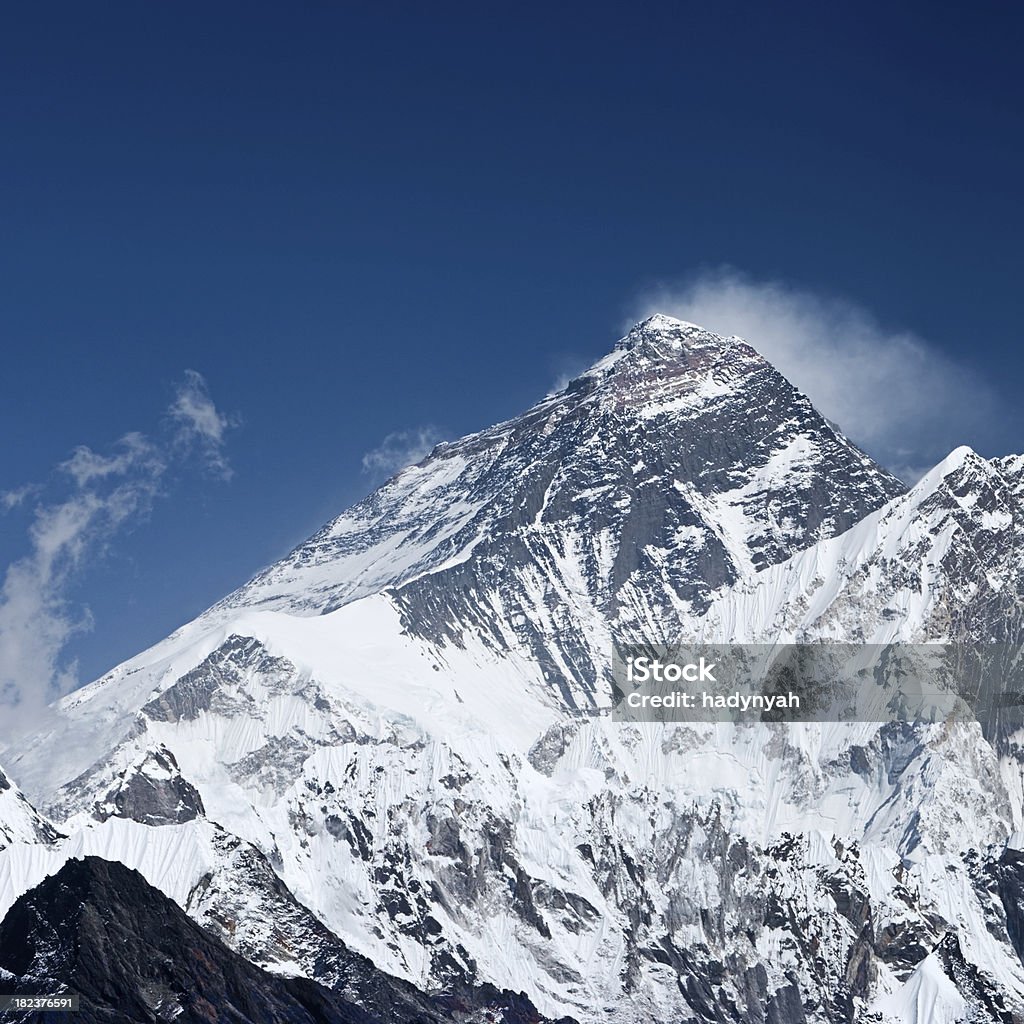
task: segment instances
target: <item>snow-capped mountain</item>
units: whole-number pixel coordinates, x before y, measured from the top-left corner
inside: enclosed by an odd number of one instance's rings
[[[895,1021],[1019,1019],[1024,1010],[1020,878],[1013,848],[1022,822],[1019,744],[989,741],[978,724],[630,725],[610,720],[612,642],[1019,638],[1022,458],[988,461],[961,449],[909,491],[852,444],[750,346],[659,315],[636,326],[603,361],[519,418],[438,448],[196,620],[63,702],[52,725],[2,754],[11,774],[68,838],[42,844],[26,834],[0,853],[0,914],[73,855],[94,854],[125,863],[257,966],[321,980],[363,1006],[367,1001],[333,942],[432,998],[452,992],[480,1006],[519,992],[544,1015],[588,1021]]]
[[[72,697],[63,707],[69,723],[82,716],[88,726],[63,728],[59,774],[38,780],[44,794],[90,766],[128,733],[136,714],[151,694],[193,667],[228,636],[232,620],[256,610],[299,616],[324,615],[364,598],[386,595],[383,604],[399,613],[404,631],[428,641],[432,649],[478,640],[490,651],[527,658],[526,673],[544,672],[539,700],[560,709],[606,706],[611,695],[607,669],[612,638],[667,639],[706,608],[713,592],[824,537],[840,533],[905,489],[816,412],[810,402],[749,346],[658,315],[633,328],[608,357],[521,417],[439,448],[418,466],[408,468],[282,560],[163,642]],[[26,758],[18,768],[20,784],[31,790],[36,770],[50,772],[49,758]]]
[[[390,589],[408,630],[435,643],[458,643],[466,631],[485,637],[497,649],[522,651],[540,664],[569,707],[590,707],[607,697],[596,683],[606,667],[610,634],[664,637],[677,633],[679,620],[703,611],[711,593],[818,540],[846,529],[904,487],[845,439],[769,363],[739,339],[723,339],[690,324],[657,315],[636,326],[606,359],[518,419],[440,447],[419,466],[407,470],[236,593],[217,609],[270,608],[302,613],[324,613],[364,596]]]

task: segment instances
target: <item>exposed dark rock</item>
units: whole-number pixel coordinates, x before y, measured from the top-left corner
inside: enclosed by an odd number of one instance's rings
[[[189,919],[179,907],[148,884],[137,872],[116,863],[90,857],[72,861],[17,901],[0,926],[0,966],[18,979],[3,983],[15,993],[72,991],[80,996],[81,1008],[75,1019],[86,1024],[145,1024],[175,1020],[181,1024],[208,1024],[213,1021],[259,1024],[371,1024],[378,1019],[311,980],[273,976],[247,962]],[[23,1020],[46,1020],[45,1014],[31,1014]]]
[[[171,752],[161,746],[148,753],[142,762],[121,775],[119,783],[94,809],[93,816],[101,821],[113,816],[122,817],[150,825],[180,824],[204,815],[205,811],[199,791],[182,777],[176,760]]]

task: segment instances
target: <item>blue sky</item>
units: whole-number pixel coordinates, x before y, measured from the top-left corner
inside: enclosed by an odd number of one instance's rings
[[[859,395],[890,394],[857,368],[874,361],[924,425],[916,433],[882,404],[846,428],[909,473],[963,440],[991,455],[1024,447],[1014,400],[1024,361],[1020,348],[1024,156],[1019,56],[1024,15],[1010,5],[456,4],[25,4],[5,11],[0,29],[0,303],[3,337],[0,493],[35,487],[0,518],[1,564],[38,568],[39,516],[120,479],[144,483],[130,514],[96,521],[48,584],[52,614],[72,629],[52,642],[58,669],[77,657],[77,678],[90,678],[188,619],[368,490],[381,474],[405,441],[460,434],[513,414],[610,346],[626,322],[656,304],[708,314],[722,330],[763,328],[773,355],[814,397],[841,356],[851,391],[821,397],[857,417]],[[119,438],[143,434],[150,459],[82,485],[63,464],[83,445],[100,458],[125,457]],[[818,325],[795,349],[784,340],[791,325]],[[183,394],[206,419],[181,415]]]

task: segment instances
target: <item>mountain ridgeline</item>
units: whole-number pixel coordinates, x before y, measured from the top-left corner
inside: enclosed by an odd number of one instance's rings
[[[425,462],[402,473],[228,599],[226,607],[269,607],[320,614],[382,589],[392,591],[407,628],[432,643],[457,643],[464,631],[483,633],[496,648],[527,651],[542,664],[570,707],[592,705],[601,698],[595,681],[606,675],[609,629],[622,641],[676,638],[680,625],[705,611],[713,593],[816,542],[844,531],[906,488],[850,442],[751,346],[660,315],[637,325],[608,357],[521,417],[436,449]]]
[[[909,489],[855,446],[750,345],[661,315],[636,325],[606,358],[520,417],[438,448],[172,636],[64,700],[44,731],[2,751],[10,791],[0,791],[0,914],[29,949],[56,913],[53,884],[83,858],[93,876],[133,869],[127,897],[170,917],[189,942],[211,942],[210,1005],[241,1005],[228,979],[250,970],[261,1002],[237,1020],[297,1020],[349,1013],[386,1021],[682,1021],[790,1024],[1024,1019],[1019,846],[1024,833],[1024,736],[970,722],[675,724],[613,721],[612,644],[698,639],[713,643],[1007,641],[1021,640],[1024,457],[989,460],[960,448]],[[133,960],[98,968],[140,1021],[168,1019],[191,968],[142,930]],[[148,943],[174,983],[142,984]]]

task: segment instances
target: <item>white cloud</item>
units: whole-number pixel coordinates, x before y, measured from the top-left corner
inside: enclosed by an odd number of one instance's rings
[[[103,491],[76,487],[69,497],[37,508],[29,532],[30,552],[7,568],[0,591],[0,704],[3,708],[1,732],[24,727],[44,714],[48,703],[77,685],[76,665],[62,662],[62,655],[71,637],[92,625],[88,608],[74,608],[67,599],[68,589],[90,554],[125,521],[145,510],[154,496],[163,467],[155,463]]]
[[[40,724],[48,710],[47,705],[79,684],[76,664],[64,658],[68,643],[78,633],[92,627],[90,610],[69,600],[70,588],[123,525],[146,514],[161,491],[166,472],[175,457],[186,457],[198,439],[204,460],[224,475],[223,435],[231,421],[217,413],[200,376],[189,372],[169,412],[177,426],[174,435],[160,442],[135,432],[124,435],[106,455],[83,445],[75,448],[69,458],[60,464],[49,489],[53,496],[36,505],[27,538],[27,553],[7,567],[0,585],[0,739],[18,729]],[[8,510],[47,493],[46,488],[34,484],[0,495],[0,501]]]
[[[85,445],[75,448],[70,458],[58,467],[70,475],[79,487],[83,487],[95,481],[126,473],[134,469],[158,473],[164,463],[157,447],[140,433],[132,432],[122,437],[116,446],[116,452],[111,455],[100,455]]]
[[[719,334],[740,336],[766,357],[852,439],[893,470],[913,476],[921,466],[930,467],[959,444],[983,445],[997,417],[995,393],[981,378],[909,331],[884,329],[867,311],[847,301],[820,296],[776,282],[757,282],[729,269],[699,276],[680,289],[663,288],[642,301],[642,317],[660,311],[700,325]]]
[[[176,440],[181,446],[188,447],[196,446],[202,451],[208,470],[226,480],[234,474],[225,455],[225,438],[227,431],[238,424],[238,418],[224,414],[217,409],[210,395],[206,381],[199,372],[186,369],[184,381],[178,386],[169,413],[177,428]]]
[[[10,511],[21,506],[30,498],[38,494],[40,489],[38,485],[28,484],[17,488],[0,493],[0,506],[5,512]]]
[[[437,428],[428,425],[406,430],[398,431],[387,435],[378,446],[364,454],[362,460],[363,471],[379,477],[389,477],[401,469],[420,461],[443,439],[443,435]]]

